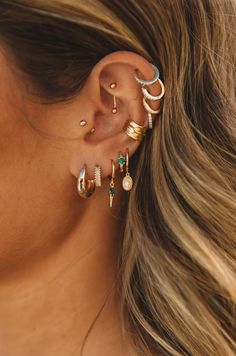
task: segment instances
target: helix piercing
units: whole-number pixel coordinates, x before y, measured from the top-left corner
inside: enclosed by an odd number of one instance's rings
[[[151,114],[156,114],[160,113],[161,110],[159,109],[156,110],[152,109],[146,101],[146,99],[147,98],[143,97],[143,105],[147,112]]]
[[[145,80],[140,78],[136,76],[135,75],[135,79],[139,84],[143,85],[147,85],[146,86],[154,84],[159,78],[160,76],[160,72],[158,68],[154,65],[152,63],[152,66],[154,70],[154,77],[150,80]]]

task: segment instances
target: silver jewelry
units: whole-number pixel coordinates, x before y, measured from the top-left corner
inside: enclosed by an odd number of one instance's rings
[[[150,100],[151,100],[155,101],[161,99],[163,96],[165,92],[165,90],[163,82],[158,78],[158,80],[156,80],[160,83],[161,89],[161,93],[159,95],[155,96],[149,93],[147,89],[143,87],[142,86],[142,90],[144,97]]]
[[[151,114],[156,114],[160,113],[160,109],[155,110],[151,108],[147,102],[146,103],[146,99],[147,98],[143,97],[143,105],[147,112]]]
[[[154,70],[154,75],[153,79],[149,80],[147,80],[141,79],[136,76],[135,75],[135,79],[139,84],[144,85],[151,85],[155,83],[159,78],[160,74],[159,70],[156,66],[152,64],[152,66]]]
[[[95,167],[95,181],[96,187],[101,187],[102,183],[101,182],[101,166],[97,165]]]
[[[151,130],[153,127],[153,123],[152,114],[148,112],[148,125]]]

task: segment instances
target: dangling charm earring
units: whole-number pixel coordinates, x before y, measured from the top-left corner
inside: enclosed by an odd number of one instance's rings
[[[110,201],[110,207],[111,209],[113,205],[113,201],[115,194],[115,164],[113,160],[111,160],[112,170],[112,174],[110,180],[110,187],[109,191]]]
[[[123,170],[123,167],[125,163],[125,157],[124,156],[120,151],[119,156],[118,162],[120,167],[120,171],[122,174]]]
[[[127,147],[126,152],[126,173],[125,177],[124,177],[122,182],[122,186],[125,191],[130,191],[132,189],[133,185],[133,180],[130,175],[129,170],[129,151]]]

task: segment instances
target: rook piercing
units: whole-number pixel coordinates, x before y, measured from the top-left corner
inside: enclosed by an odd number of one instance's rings
[[[110,181],[110,187],[109,191],[110,203],[110,207],[111,209],[113,205],[113,201],[115,194],[115,164],[113,160],[111,160],[112,168],[112,173]]]
[[[117,105],[116,96],[113,96],[113,104],[112,113],[115,114],[117,113]]]
[[[95,167],[95,183],[97,187],[101,187],[102,183],[101,185],[101,166],[97,165]]]
[[[129,170],[129,151],[127,147],[126,152],[126,173],[125,177],[124,177],[122,182],[122,186],[125,191],[130,191],[132,189],[133,185],[133,180],[130,175]]]

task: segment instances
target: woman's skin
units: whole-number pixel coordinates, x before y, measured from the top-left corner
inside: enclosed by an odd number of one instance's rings
[[[129,336],[122,338],[119,314],[120,300],[118,288],[112,288],[118,275],[117,269],[118,257],[122,240],[122,225],[119,215],[120,202],[126,204],[126,195],[118,190],[113,209],[109,209],[109,182],[107,178],[111,173],[110,159],[117,159],[119,151],[125,152],[127,146],[131,156],[139,145],[122,132],[122,128],[128,117],[132,118],[139,124],[146,122],[146,114],[142,106],[142,98],[140,86],[133,78],[135,68],[139,69],[143,76],[149,79],[153,76],[152,67],[145,59],[131,52],[116,52],[106,57],[95,66],[80,93],[71,102],[50,105],[40,104],[39,100],[30,96],[29,91],[30,85],[27,80],[15,67],[10,54],[2,48],[0,54],[0,167],[0,356],[62,356],[79,355],[82,342],[88,330],[109,294],[108,301],[93,328],[85,344],[84,355],[94,356],[129,355]],[[79,197],[76,188],[76,178],[84,163],[88,165],[89,178],[93,178],[92,174],[95,164],[101,164],[103,172],[103,187],[97,189],[94,195],[86,200]],[[113,94],[118,97],[118,114],[112,114]],[[113,90],[108,86],[114,81],[118,86]],[[88,121],[85,127],[79,126],[82,119]],[[159,93],[158,83],[153,89],[152,93]],[[89,134],[92,127],[96,129],[95,133]],[[117,178],[117,187],[121,184]]]

